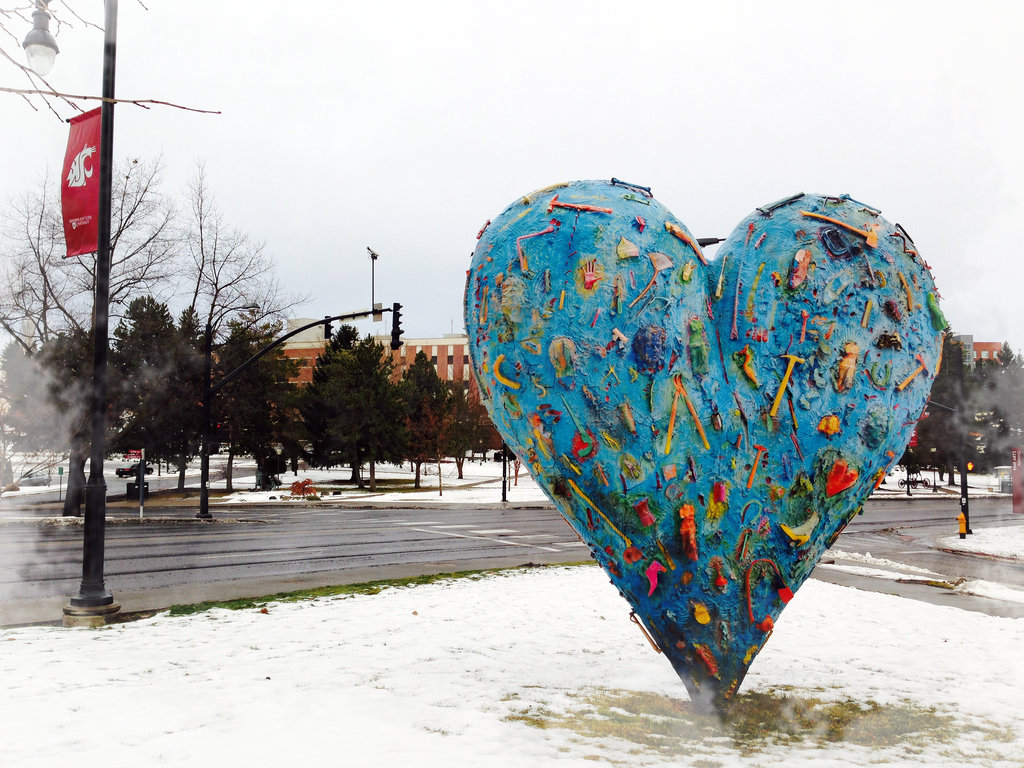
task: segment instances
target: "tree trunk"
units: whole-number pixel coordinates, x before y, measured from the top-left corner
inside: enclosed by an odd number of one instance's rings
[[[81,507],[84,502],[86,479],[84,469],[86,458],[83,446],[77,445],[72,447],[69,462],[69,468],[67,492],[64,501],[63,516],[81,516]]]
[[[185,488],[185,478],[187,466],[187,440],[181,447],[181,451],[177,460],[177,468],[178,478],[177,489],[179,492],[183,492]]]
[[[231,444],[229,448],[225,477],[226,483],[226,492],[233,492],[232,477],[233,470],[234,450],[233,444]]]
[[[465,459],[464,455],[461,457],[456,457],[455,461],[457,469],[457,476],[459,480],[464,479],[463,474],[463,467]]]
[[[441,469],[441,458],[440,456],[437,457],[438,479],[439,496],[443,496],[442,480]]]
[[[360,465],[358,461],[353,461],[351,464],[351,472],[350,483],[356,484],[360,484]]]
[[[369,474],[370,488],[371,492],[375,492],[376,490],[375,465],[375,461],[371,460],[369,466]]]
[[[421,489],[420,477],[420,473],[421,461],[414,461],[415,474],[414,489]]]

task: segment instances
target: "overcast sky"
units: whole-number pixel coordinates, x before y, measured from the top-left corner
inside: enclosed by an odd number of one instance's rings
[[[296,314],[315,317],[370,307],[370,246],[377,250],[376,299],[405,305],[407,335],[426,336],[462,330],[462,287],[478,229],[520,195],[561,180],[615,177],[646,186],[698,236],[725,236],[753,208],[797,192],[848,193],[907,228],[934,273],[953,330],[1024,349],[1024,269],[1020,227],[1024,224],[1021,2],[828,2],[468,2],[161,0],[120,0],[117,93],[120,98],[154,98],[223,112],[216,116],[118,106],[114,150],[118,158],[164,155],[169,189],[182,188],[201,159],[226,220],[268,245],[287,288],[313,296]],[[0,134],[5,144],[0,202],[32,186],[47,166],[59,173],[68,128],[48,111],[32,112],[19,97],[0,94]],[[81,28],[62,31],[51,83],[60,90],[96,94],[100,88],[102,33]],[[75,7],[101,21],[102,2],[82,0]],[[361,329],[385,331],[386,322]]]

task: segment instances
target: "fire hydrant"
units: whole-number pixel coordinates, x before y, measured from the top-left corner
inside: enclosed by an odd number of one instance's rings
[[[959,539],[966,539],[967,529],[967,523],[965,514],[961,511],[957,518],[958,523],[959,527]]]

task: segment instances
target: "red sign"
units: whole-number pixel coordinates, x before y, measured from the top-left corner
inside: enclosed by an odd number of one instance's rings
[[[1011,449],[1011,458],[1012,474],[1011,478],[1012,486],[1012,505],[1013,513],[1020,514],[1024,514],[1024,451],[1018,447]]]
[[[125,460],[138,459],[142,458],[142,449],[132,449],[125,452],[124,457]]]
[[[917,447],[918,443],[918,439],[917,428],[915,427],[912,433],[909,443],[909,447]]]
[[[70,133],[62,172],[61,195],[63,220],[68,258],[98,251],[99,192],[100,107],[75,117],[70,120]]]

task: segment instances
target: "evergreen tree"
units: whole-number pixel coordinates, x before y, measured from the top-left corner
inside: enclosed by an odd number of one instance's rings
[[[261,472],[268,473],[276,467],[277,447],[288,428],[288,421],[294,417],[295,389],[289,380],[297,370],[296,364],[285,356],[279,347],[275,347],[252,364],[221,390],[213,401],[215,423],[225,424],[229,442],[227,473],[227,490],[232,491],[232,472],[234,457],[239,454],[252,454]],[[253,325],[239,320],[230,320],[228,337],[217,351],[214,380],[219,381],[275,339],[280,329],[276,324]]]
[[[171,441],[173,427],[179,415],[169,406],[175,390],[168,385],[178,361],[175,352],[179,342],[178,330],[167,306],[148,296],[131,300],[124,316],[113,332],[110,360],[111,378],[111,400],[117,404],[117,420],[112,426],[117,432],[108,445],[111,452],[145,448],[147,461],[157,461],[172,458],[177,448]]]
[[[186,308],[179,317],[176,330],[176,342],[173,349],[171,371],[166,386],[170,390],[167,406],[171,418],[164,420],[169,459],[175,461],[178,471],[178,490],[184,490],[186,468],[188,464],[199,452],[199,439],[202,428],[202,399],[204,388],[204,333],[198,315],[194,309]]]
[[[355,452],[348,443],[349,436],[340,434],[332,427],[338,417],[338,403],[330,395],[335,380],[342,375],[342,370],[348,359],[343,357],[342,352],[351,352],[359,340],[358,331],[351,325],[342,325],[335,333],[322,354],[317,358],[310,382],[299,395],[298,406],[307,442],[306,458],[311,465],[317,467],[327,467],[350,462],[353,466],[352,482],[358,482],[358,473]]]
[[[300,408],[310,439],[310,460],[316,465],[350,464],[353,468],[353,481],[362,486],[361,465],[369,461],[370,489],[376,490],[375,464],[379,462],[398,462],[402,460],[405,441],[404,412],[398,388],[393,381],[393,363],[381,344],[368,337],[356,342],[357,332],[350,326],[342,326],[323,355],[318,359],[312,382],[300,398]]]
[[[11,341],[4,350],[0,368],[0,453],[0,485],[7,485],[22,475],[46,467],[48,463],[14,466],[13,460],[14,454],[47,454],[51,461],[66,448],[66,440],[59,417],[47,394],[47,386],[41,386],[48,374],[39,364],[38,356],[29,353],[17,342]]]
[[[1024,361],[1005,343],[995,359],[977,361],[971,378],[969,404],[975,419],[972,431],[977,448],[975,462],[979,467],[989,470],[996,465],[1006,465],[1010,463],[1010,450],[1021,445],[1022,421],[1024,402]]]
[[[957,355],[963,354],[961,345],[953,340],[949,333],[943,337],[942,362],[939,372],[933,382],[927,409],[928,417],[918,424],[918,446],[914,449],[908,448],[908,454],[901,463],[905,463],[912,458],[937,467],[940,480],[948,473],[949,483],[953,483],[953,469],[956,465],[959,451],[961,420],[958,386]]]
[[[405,370],[402,380],[402,393],[406,411],[406,424],[409,438],[405,457],[414,463],[415,471],[415,488],[420,488],[421,467],[424,461],[437,462],[440,486],[440,462],[445,452],[452,424],[451,416],[452,412],[451,395],[448,389],[439,378],[434,367],[424,352],[420,351],[415,357],[413,365]]]
[[[41,386],[53,408],[53,417],[57,422],[60,443],[69,449],[69,469],[63,515],[72,517],[81,513],[86,484],[85,463],[88,458],[91,434],[92,362],[93,341],[91,332],[74,329],[55,335],[41,347],[37,357],[42,372]],[[110,412],[106,423],[111,424]]]

